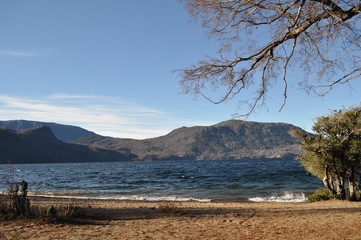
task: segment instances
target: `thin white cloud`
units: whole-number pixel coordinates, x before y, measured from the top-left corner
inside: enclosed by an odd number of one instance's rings
[[[95,99],[102,99],[103,97],[92,95],[73,95],[61,93],[57,93],[59,94],[54,94],[49,96],[48,99],[60,100],[75,99],[90,99],[88,100]]]
[[[4,50],[0,50],[0,56],[10,56],[27,57],[32,57],[37,56],[37,54],[33,52],[21,51],[14,51]]]
[[[51,122],[55,122],[59,123],[79,126],[95,132],[102,135],[117,137],[141,139],[160,136],[179,126],[175,120],[168,113],[152,108],[125,102],[115,98],[96,96],[56,94],[43,99],[33,99],[3,95],[0,95],[0,119],[4,120],[21,119]]]

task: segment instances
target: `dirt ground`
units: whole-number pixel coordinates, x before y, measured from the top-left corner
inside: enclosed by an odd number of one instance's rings
[[[151,202],[104,200],[76,200],[45,198],[33,198],[31,203],[34,209],[45,209],[52,205],[59,209],[65,209],[69,205],[77,205],[76,210],[70,219],[53,222],[45,221],[38,218],[30,219],[4,220],[0,221],[0,239],[134,239],[227,239],[338,239],[361,239],[361,202],[338,201],[334,200],[314,203],[264,203],[242,202]]]

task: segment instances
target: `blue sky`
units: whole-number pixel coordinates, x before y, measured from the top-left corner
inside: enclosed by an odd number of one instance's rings
[[[200,97],[196,99],[189,95],[182,94],[178,76],[173,70],[182,69],[215,52],[218,46],[216,41],[208,39],[199,24],[191,24],[189,15],[177,0],[120,0],[76,0],[51,1],[47,0],[18,1],[0,1],[0,120],[22,119],[53,122],[76,125],[107,136],[134,138],[140,139],[159,136],[181,126],[210,125],[230,119],[236,111],[236,101],[230,101],[224,104],[215,105]],[[314,118],[328,113],[330,109],[337,109],[360,103],[361,82],[355,79],[350,85],[337,87],[328,95],[322,98],[309,96],[302,91],[296,89],[298,79],[291,79],[287,104],[281,113],[277,112],[282,104],[282,91],[276,88],[270,93],[267,108],[263,108],[244,120],[266,122],[288,122],[310,131]]]

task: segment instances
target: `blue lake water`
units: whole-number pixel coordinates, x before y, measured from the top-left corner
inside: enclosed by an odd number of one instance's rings
[[[240,201],[244,200],[259,201],[305,201],[307,194],[322,186],[321,181],[307,173],[297,161],[291,160],[261,160],[223,161],[182,161],[131,162],[101,163],[74,163],[10,165],[13,170],[12,181],[26,180],[29,184],[29,193],[35,195],[108,199],[155,200],[173,200],[184,201],[189,200],[208,201],[212,200],[225,201]],[[8,171],[8,165],[0,165],[0,176],[6,175]],[[6,191],[7,185],[3,178],[0,184],[0,191]]]

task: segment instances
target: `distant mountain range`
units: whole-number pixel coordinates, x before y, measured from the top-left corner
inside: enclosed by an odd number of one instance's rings
[[[58,139],[65,142],[72,142],[82,137],[89,136],[100,136],[92,132],[76,126],[63,125],[61,124],[45,122],[32,121],[22,120],[11,120],[9,121],[0,121],[0,128],[4,128],[13,130],[17,131],[21,131],[33,128],[35,128],[43,126],[48,126],[52,131],[57,139]]]
[[[24,163],[61,162],[126,161],[139,160],[143,161],[162,160],[175,160],[179,159],[190,160],[214,160],[270,158],[294,158],[301,150],[299,142],[290,135],[291,128],[299,128],[287,123],[264,123],[235,120],[226,121],[210,126],[181,127],[163,136],[142,140],[105,137],[75,126],[70,126],[53,123],[47,123],[19,120],[14,121],[0,121],[0,127],[4,127],[17,130],[29,129],[17,132],[0,128],[0,163]],[[62,141],[73,141],[72,145]],[[28,129],[39,125],[44,127]]]
[[[294,158],[301,151],[299,142],[290,135],[291,128],[299,128],[289,124],[281,123],[265,123],[251,122],[236,120],[229,120],[210,126],[183,127],[174,130],[168,134],[160,137],[142,140],[126,139],[119,138],[85,137],[79,139],[75,143],[120,151],[125,151],[137,155],[138,160],[169,160],[173,159],[216,160],[234,159],[257,158]]]
[[[136,156],[129,154],[122,154],[122,152],[103,149],[87,146],[62,142],[55,137],[49,127],[44,126],[32,129],[16,132],[16,131],[0,128],[0,164],[5,164],[9,163],[13,164],[22,163],[49,163],[72,162],[101,162],[124,161],[130,161]]]

